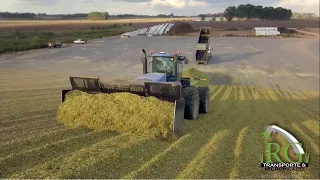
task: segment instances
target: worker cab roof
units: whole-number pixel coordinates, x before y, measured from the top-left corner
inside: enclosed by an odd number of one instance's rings
[[[151,57],[173,57],[174,55],[175,54],[167,53],[155,53],[151,55],[153,56]]]

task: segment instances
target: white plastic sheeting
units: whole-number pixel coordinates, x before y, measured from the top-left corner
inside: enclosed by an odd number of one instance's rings
[[[158,29],[153,33],[156,35],[162,35],[158,33],[164,28],[164,27],[167,23],[166,24],[162,24],[158,26]]]
[[[171,29],[174,25],[174,23],[170,23],[166,29],[163,34],[166,34],[167,32],[171,30]]]
[[[273,36],[280,35],[280,32],[279,32],[277,27],[256,27],[255,29],[254,27],[255,35],[258,36]]]
[[[131,32],[127,32],[121,35],[121,37],[125,36],[132,37],[140,35],[146,35],[153,36],[160,35],[164,35],[169,31],[170,31],[174,24],[175,23],[163,23],[165,24],[161,24],[149,27],[150,28],[144,28],[136,30]]]
[[[169,24],[170,23],[167,23],[163,24],[163,25],[162,29],[159,30],[158,35],[162,35],[166,29]]]
[[[156,25],[158,26],[152,26],[147,33],[147,34],[151,35],[155,35],[155,31],[157,30],[160,25]]]
[[[146,34],[146,33],[148,29],[149,28],[145,28],[137,30],[139,31],[139,35],[143,35]]]

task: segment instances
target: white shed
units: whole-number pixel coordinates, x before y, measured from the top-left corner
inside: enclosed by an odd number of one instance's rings
[[[280,32],[279,32],[277,27],[255,27],[254,30],[255,36],[273,36],[280,35]]]

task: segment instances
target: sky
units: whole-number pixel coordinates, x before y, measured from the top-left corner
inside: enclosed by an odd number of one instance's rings
[[[240,4],[247,4],[278,7],[282,7],[290,9],[294,12],[311,13],[319,14],[319,0],[0,0],[0,11],[5,12],[32,12],[36,13],[59,14],[87,13],[93,11],[106,11],[110,14],[136,14],[147,15],[168,14],[172,13],[176,15],[186,15],[191,16],[206,13],[216,13],[223,12],[226,7],[231,6],[237,6]]]

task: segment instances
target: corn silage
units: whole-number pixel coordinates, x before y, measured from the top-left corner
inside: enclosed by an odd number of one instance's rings
[[[115,131],[121,133],[132,133],[144,136],[166,138],[172,130],[174,115],[174,104],[166,101],[160,100],[154,97],[142,97],[134,94],[128,93],[96,94],[90,94],[76,90],[68,93],[65,102],[60,105],[58,112],[58,117],[59,121],[68,127],[72,128],[76,128],[80,127],[85,128],[89,128],[98,131]]]

